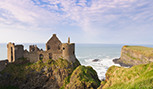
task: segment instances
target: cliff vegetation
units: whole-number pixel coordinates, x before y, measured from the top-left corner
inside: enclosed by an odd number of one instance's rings
[[[0,78],[0,88],[5,89],[60,89],[58,88],[65,89],[96,89],[100,84],[100,80],[99,80],[96,72],[93,68],[88,66],[89,67],[81,66],[78,60],[74,63],[72,63],[66,60],[62,59],[54,60],[50,59],[46,62],[44,62],[40,60],[35,63],[31,63],[24,58],[16,60],[14,63],[12,63],[8,64],[4,70],[0,72],[0,73],[2,76]]]
[[[100,84],[100,80],[99,80],[96,72],[92,67],[88,66],[87,67],[83,66],[79,65],[81,66],[79,66],[74,70],[72,74],[65,79],[65,83],[63,87],[60,89],[97,89],[97,88]]]
[[[101,86],[97,89],[153,89],[153,63],[148,63],[150,64],[143,64],[131,67],[132,68],[125,68],[121,67],[113,66],[109,68],[106,74],[106,80],[101,82]]]
[[[150,63],[153,62],[153,48],[146,47],[140,46],[123,46],[121,52],[121,57],[118,59],[113,60],[114,62],[120,64],[122,66],[130,66],[130,67],[135,65],[144,64]]]
[[[153,48],[146,47],[142,46],[124,46],[124,49],[127,50],[131,50],[137,53],[139,53],[149,58],[153,58]]]
[[[18,87],[21,89],[36,89],[34,88],[40,89],[44,88],[49,89],[51,88],[58,89],[63,85],[64,81],[65,78],[71,74],[76,67],[80,65],[79,61],[77,61],[74,63],[72,63],[66,60],[62,59],[54,60],[50,59],[46,62],[43,62],[40,60],[35,63],[31,63],[29,62],[24,58],[16,60],[14,63],[12,63],[8,64],[4,70],[0,72],[1,75],[0,80],[0,86],[3,87],[7,87],[11,86]]]

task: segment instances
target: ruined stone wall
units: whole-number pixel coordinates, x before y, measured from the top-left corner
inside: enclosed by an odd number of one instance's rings
[[[7,44],[7,54],[8,62],[14,62],[15,60],[15,44],[10,42],[10,43]]]
[[[15,48],[15,60],[19,59],[17,58],[22,58],[24,53],[24,49],[23,45],[16,45]]]
[[[38,58],[38,53],[36,52],[29,52],[25,51],[24,54],[24,58],[28,58],[26,59],[31,61],[29,62],[37,62],[39,57]]]
[[[31,61],[29,62],[37,62],[39,60],[43,60],[45,63],[48,59],[52,59],[55,60],[62,57],[62,53],[60,52],[61,53],[57,52],[45,51],[37,51],[31,52],[25,51],[24,53],[24,57],[28,59],[29,60]]]
[[[40,51],[40,49],[36,46],[38,45],[30,45],[29,48],[29,52],[33,52]]]
[[[62,58],[62,54],[53,54],[52,60],[53,59],[54,60],[58,60],[56,59]]]
[[[39,58],[38,56],[39,59],[37,60],[43,60],[45,63],[49,58],[50,60],[49,56],[52,57],[47,51],[40,51],[38,52]]]
[[[60,40],[57,38],[56,34],[53,34],[53,35],[50,40],[46,43],[46,51],[41,50],[35,45],[30,45],[29,47],[29,51],[25,50],[24,51],[24,46],[22,45],[15,45],[14,43],[10,43],[7,45],[8,51],[8,61],[10,62],[14,62],[16,59],[24,57],[28,59],[29,60],[31,61],[29,62],[37,62],[39,60],[48,61],[46,60],[51,59],[55,60],[61,58],[63,58],[69,61],[74,62],[75,62],[76,58],[75,55],[74,51],[75,53],[75,45],[74,43],[70,43],[70,39],[69,37],[68,43],[66,43],[62,44]]]

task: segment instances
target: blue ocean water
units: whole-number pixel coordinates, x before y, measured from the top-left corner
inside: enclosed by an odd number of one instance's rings
[[[112,61],[114,58],[118,58],[120,57],[121,49],[123,45],[124,44],[76,44],[75,47],[75,53],[78,60],[79,60],[82,65],[88,66],[92,66],[96,71],[99,77],[99,79],[101,79],[105,78],[105,74],[108,68],[113,65],[120,66],[118,65],[113,63]],[[7,59],[7,44],[0,44],[0,60]],[[43,49],[44,51],[45,49],[45,44],[37,44],[38,47]],[[23,44],[25,49],[29,49],[29,45],[32,45],[30,44]],[[153,47],[153,45],[143,45],[141,46]],[[99,59],[99,61],[95,62],[92,61],[95,59]]]

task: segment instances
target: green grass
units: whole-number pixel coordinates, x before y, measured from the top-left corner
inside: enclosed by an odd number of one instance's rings
[[[24,58],[22,58],[13,63],[7,65],[5,69],[2,71],[1,72],[3,75],[5,73],[10,74],[12,79],[18,78],[21,79],[25,79],[25,77],[29,72],[31,70],[26,70],[26,67],[31,65],[31,63],[27,62],[28,61]]]
[[[91,87],[96,88],[100,85],[100,80],[98,79],[96,71],[91,67],[90,66],[84,67],[86,66],[78,66],[73,72],[72,74],[65,79],[65,83],[63,87],[60,89],[65,89],[65,87],[65,86],[69,86],[67,87],[66,88],[67,89],[67,88],[70,89],[68,88],[72,89],[75,88],[79,86],[80,87],[84,87],[85,85],[87,89],[87,86],[89,88],[93,88]]]
[[[124,54],[126,55],[132,59],[133,60],[143,61],[141,59],[133,57],[128,53]]]
[[[153,48],[146,47],[142,46],[123,46],[123,48],[127,50],[131,50],[137,53],[143,54],[145,56],[150,58],[153,57]]]
[[[77,61],[74,63],[68,61],[64,59],[60,58],[56,60],[49,59],[45,62],[44,62],[41,60],[40,60],[35,63],[31,63],[27,60],[24,58],[20,58],[22,59],[17,60],[13,63],[8,64],[4,70],[0,72],[3,76],[4,73],[4,75],[8,74],[10,80],[7,81],[11,81],[16,82],[16,80],[21,81],[25,81],[27,76],[30,75],[36,76],[35,75],[35,74],[40,73],[45,74],[43,75],[47,74],[46,75],[50,72],[51,72],[56,75],[52,76],[53,77],[55,77],[57,81],[61,81],[60,82],[60,84],[64,84],[62,83],[65,82],[60,80],[64,80],[67,76],[68,79],[67,80],[70,80],[70,76],[75,69],[76,67],[80,65],[79,61]],[[18,88],[11,86],[0,86],[0,89],[18,89]],[[0,80],[6,78],[1,77],[0,76]],[[67,81],[68,84],[69,81]],[[62,77],[59,77],[60,76]]]
[[[59,69],[65,69],[66,72],[71,73],[76,67],[77,66],[72,66],[72,63],[67,61],[68,60],[61,59],[61,58],[57,60],[48,59],[48,61],[47,62],[43,62],[42,60],[37,61],[36,63],[32,63],[28,62],[27,61],[25,58],[21,58],[23,59],[20,59],[16,61],[15,62],[8,65],[7,66],[2,72],[1,70],[1,74],[6,74],[4,73],[10,74],[12,79],[18,78],[19,79],[24,79],[27,77],[25,76],[31,73],[35,73],[33,71],[37,72],[41,72],[46,66],[47,70],[50,68],[52,68],[52,70],[56,70],[55,71]],[[46,72],[45,70],[44,74]],[[77,64],[79,64],[78,62]]]
[[[103,89],[153,89],[153,63],[148,63],[150,64],[143,64],[131,67],[132,68],[126,68],[113,66],[109,68],[106,74],[106,80]]]

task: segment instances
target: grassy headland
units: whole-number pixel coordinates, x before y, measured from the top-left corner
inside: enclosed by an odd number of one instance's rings
[[[149,57],[153,57],[153,48],[141,46],[123,46],[123,48],[127,50],[131,50],[137,53],[143,54],[144,56]]]
[[[150,64],[143,64],[131,67],[132,68],[128,68],[113,66],[109,68],[106,74],[106,80],[102,82],[101,83],[101,87],[100,85],[99,89],[103,88],[104,89],[153,89],[153,63],[148,63]]]

